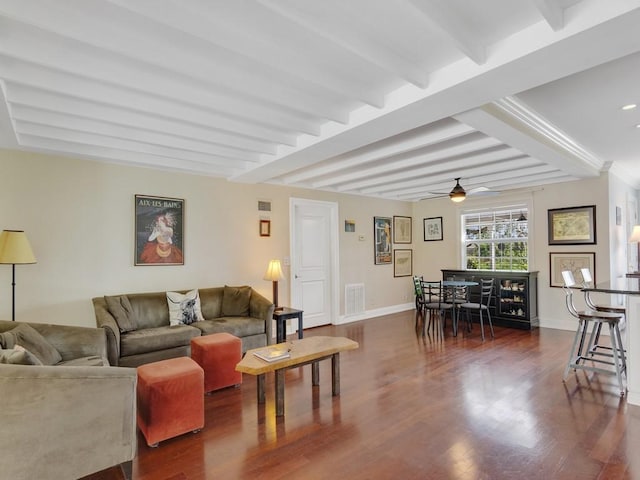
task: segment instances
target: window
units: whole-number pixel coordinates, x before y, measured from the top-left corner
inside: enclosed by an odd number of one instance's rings
[[[481,270],[524,271],[528,270],[528,210],[526,205],[517,205],[466,213],[462,214],[463,252],[463,260],[462,265],[468,270]]]

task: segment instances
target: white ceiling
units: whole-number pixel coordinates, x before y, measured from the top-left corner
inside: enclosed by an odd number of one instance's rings
[[[403,200],[417,200],[450,190],[458,176],[466,189],[482,186],[501,191],[595,176],[610,168],[640,189],[640,33],[640,0],[280,0],[0,0],[0,147],[49,152],[82,158],[221,177],[237,182],[262,182]],[[639,103],[634,111],[619,110],[626,103]]]

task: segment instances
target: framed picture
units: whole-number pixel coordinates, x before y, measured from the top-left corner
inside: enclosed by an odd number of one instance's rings
[[[412,275],[412,249],[394,249],[394,277],[403,277]]]
[[[184,200],[180,199],[142,195],[135,195],[135,258],[134,262],[135,266],[148,265],[184,265],[184,231],[183,227],[184,215]]]
[[[269,237],[270,235],[270,220],[260,220],[259,223],[259,233],[261,237]]]
[[[355,221],[353,220],[345,220],[345,232],[350,233],[354,233],[355,231]]]
[[[439,241],[443,240],[442,219],[444,217],[433,217],[429,218],[423,218],[424,234],[424,241]]]
[[[392,219],[388,217],[374,217],[374,264],[378,265],[383,264],[392,264],[391,239],[391,223]]]
[[[400,244],[408,244],[412,243],[412,217],[400,216],[393,216],[393,243]]]
[[[590,244],[596,244],[596,223],[595,218],[596,208],[594,204],[590,206],[553,209],[548,209],[548,245],[567,245]]]
[[[568,270],[572,272],[577,285],[581,286],[583,282],[583,278],[581,272],[581,268],[589,268],[592,274],[594,285],[596,280],[595,271],[595,252],[550,252],[550,287],[562,287],[564,283],[561,271]]]

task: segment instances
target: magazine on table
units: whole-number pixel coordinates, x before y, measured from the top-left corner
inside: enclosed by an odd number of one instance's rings
[[[265,348],[252,352],[255,356],[263,360],[268,362],[272,362],[288,358],[290,358],[290,353],[287,349],[275,348]]]

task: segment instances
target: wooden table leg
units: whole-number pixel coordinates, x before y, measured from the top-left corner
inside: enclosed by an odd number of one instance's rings
[[[284,393],[285,373],[285,369],[280,369],[275,371],[275,390],[276,412],[276,416],[284,416]]]
[[[332,368],[332,392],[333,396],[340,396],[340,358],[339,353],[334,353],[331,358]]]
[[[266,375],[262,374],[261,375],[257,375],[257,400],[259,404],[261,404],[265,403],[265,376]]]
[[[298,316],[298,338],[301,339],[303,338],[303,313],[301,312]]]
[[[316,361],[311,364],[312,366],[312,386],[318,386],[319,384],[319,362]]]

